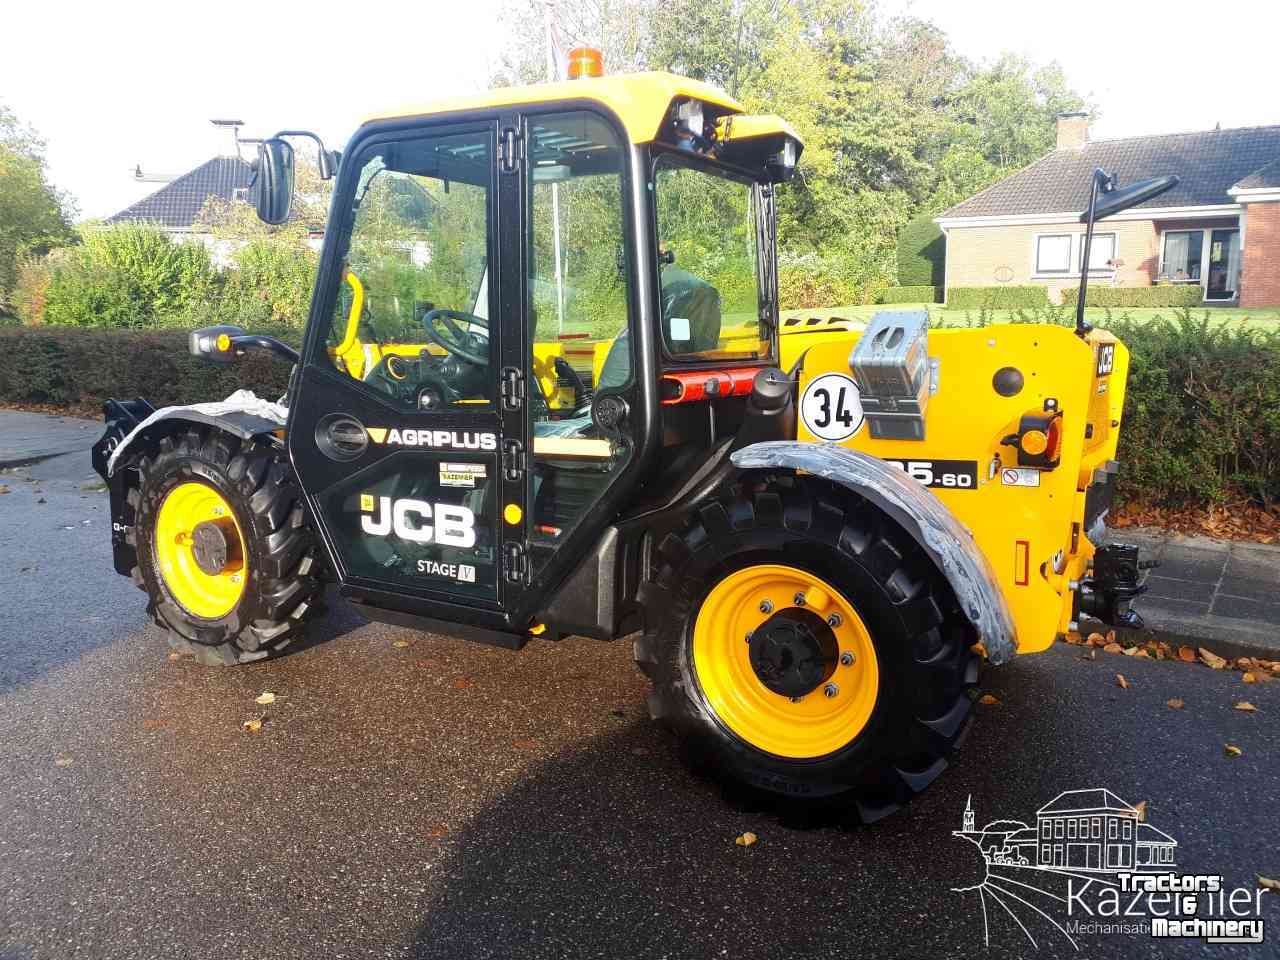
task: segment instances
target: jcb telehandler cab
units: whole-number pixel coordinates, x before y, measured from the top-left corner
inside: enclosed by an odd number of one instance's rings
[[[322,173],[336,168],[336,186],[302,350],[228,326],[193,332],[192,352],[223,363],[258,345],[295,361],[288,395],[277,404],[240,391],[224,402],[154,411],[145,401],[109,402],[95,463],[110,485],[116,570],[136,581],[173,646],[211,664],[247,663],[282,651],[316,608],[326,581],[368,618],[519,648],[531,638],[634,636],[635,659],[654,684],[648,704],[713,769],[766,790],[808,799],[841,798],[870,820],[894,809],[935,779],[966,730],[980,653],[995,663],[1046,647],[1084,614],[1122,623],[1139,584],[1134,550],[1097,547],[1109,498],[1127,365],[1126,349],[1106,332],[1035,324],[929,331],[926,313],[881,313],[867,326],[808,319],[778,323],[774,190],[793,173],[803,145],[781,118],[749,115],[720,89],[659,72],[509,89],[371,118],[340,156],[321,151]],[[260,145],[255,192],[260,216],[276,224],[289,217],[294,152],[280,136]],[[1160,184],[1115,191],[1100,172],[1091,188],[1100,215],[1147,198]]]

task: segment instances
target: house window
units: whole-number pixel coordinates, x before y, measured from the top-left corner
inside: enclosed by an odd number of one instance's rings
[[[1064,837],[1064,826],[1063,821],[1059,819],[1054,821],[1054,836],[1059,839]]]
[[[1037,236],[1035,251],[1035,273],[1040,274],[1066,274],[1070,272],[1071,264],[1072,234],[1050,234]]]
[[[1113,233],[1095,233],[1092,238],[1089,257],[1090,261],[1089,268],[1090,272],[1110,271],[1114,269],[1110,264],[1116,257],[1117,234]],[[1082,234],[1079,241],[1079,250],[1078,259],[1082,264],[1084,253],[1084,239]]]
[[[1204,233],[1201,229],[1187,231],[1168,231],[1164,233],[1164,247],[1161,274],[1172,282],[1199,282],[1201,278]]]
[[[1108,839],[1116,839],[1118,835],[1117,823],[1114,818],[1108,818]]]
[[[1127,840],[1132,838],[1133,822],[1127,819],[1123,823],[1123,838]]]
[[[1041,846],[1040,865],[1048,865],[1051,859],[1050,846],[1046,844]]]
[[[1094,817],[1092,820],[1092,837],[1096,839],[1101,838],[1101,817]]]
[[[1047,839],[1051,837],[1051,822],[1047,820],[1042,820],[1040,825],[1041,827],[1041,836]]]
[[[1076,839],[1076,834],[1077,824],[1076,820],[1073,819],[1068,822],[1067,835],[1069,839]]]

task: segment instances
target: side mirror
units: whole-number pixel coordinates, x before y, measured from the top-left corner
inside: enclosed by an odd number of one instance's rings
[[[286,140],[273,138],[259,142],[254,184],[254,201],[258,217],[264,222],[273,225],[283,224],[288,218],[290,212],[295,180],[295,160],[293,148]]]

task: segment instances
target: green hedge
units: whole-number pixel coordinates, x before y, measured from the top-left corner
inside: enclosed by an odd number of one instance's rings
[[[924,214],[909,221],[899,231],[896,248],[898,269],[898,283],[903,286],[926,286],[941,287],[944,283],[946,245],[944,236],[930,214]]]
[[[949,309],[1022,309],[1049,306],[1047,287],[1033,285],[1029,286],[958,287],[947,288],[946,304]]]
[[[187,330],[127,331],[77,328],[27,327],[0,327],[0,402],[70,406],[96,405],[108,397],[127,399],[140,396],[157,406],[222,399],[242,386],[273,400],[284,393],[289,373],[289,364],[262,351],[252,351],[236,364],[219,366],[189,355]],[[289,340],[296,346],[300,339],[297,331],[259,330]]]
[[[1128,308],[1195,307],[1202,305],[1202,290],[1198,284],[1165,284],[1155,286],[1127,288],[1089,286],[1086,296],[1086,307]],[[1078,301],[1078,288],[1063,291],[1063,305],[1074,307]]]
[[[939,287],[928,285],[918,285],[916,286],[903,286],[886,288],[880,294],[876,301],[883,304],[923,303],[934,303],[938,302]]]
[[[1123,316],[1107,325],[1131,350],[1131,363],[1119,455],[1123,464],[1118,485],[1122,495],[1162,505],[1179,506],[1228,501],[1243,496],[1267,505],[1280,500],[1280,334],[1228,328],[1222,321],[1212,320],[1207,310],[1194,317],[1189,309],[1139,324]]]

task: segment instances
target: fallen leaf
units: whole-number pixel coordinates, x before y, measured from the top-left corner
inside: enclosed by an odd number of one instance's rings
[[[1128,647],[1122,651],[1125,656],[1136,656],[1140,651],[1140,649],[1136,647]]]
[[[737,845],[746,847],[755,844],[758,840],[757,835],[752,832],[748,831],[742,834],[734,840]]]
[[[1112,642],[1116,642],[1116,634],[1114,630],[1108,630],[1105,636],[1105,638],[1108,643]]]
[[[159,719],[151,718],[144,718],[143,725],[145,729],[159,729],[163,727],[164,721]]]
[[[263,718],[255,718],[242,722],[242,727],[245,731],[253,733],[259,732],[263,724]]]
[[[1199,647],[1199,653],[1201,661],[1211,668],[1217,670],[1223,669],[1227,664],[1226,660],[1203,647]]]
[[[432,825],[426,830],[425,834],[428,838],[435,839],[439,839],[448,835],[449,831],[447,825],[442,823],[437,823]]]
[[[1243,752],[1240,747],[1230,744],[1225,744],[1224,751],[1226,755],[1233,758],[1240,757]]]
[[[1257,712],[1257,707],[1249,701],[1242,701],[1237,702],[1234,706],[1234,709],[1243,712]]]
[[[1089,634],[1088,641],[1091,645],[1096,645],[1100,646],[1108,642],[1101,633],[1094,632]]]
[[[1082,643],[1082,639],[1079,633],[1075,631],[1067,631],[1063,636],[1064,642],[1073,645],[1078,645]]]
[[[172,652],[168,654],[168,660],[172,661],[176,661],[181,659],[181,655],[176,652]]]
[[[1191,663],[1196,662],[1197,658],[1194,648],[1184,645],[1179,647],[1177,653],[1178,659],[1184,662]]]
[[[406,648],[410,646],[410,642],[406,640],[400,639],[393,642],[392,646],[396,648]]]
[[[1243,683],[1257,683],[1257,678],[1255,674],[1251,672],[1244,672],[1241,678]]]
[[[1235,660],[1234,665],[1237,669],[1244,671],[1250,670],[1254,665],[1254,661],[1248,657],[1240,657]]]
[[[276,698],[273,692],[264,692],[256,698],[255,702],[260,705],[269,705],[275,702]]]
[[[1257,878],[1257,888],[1263,890],[1269,890],[1276,893],[1280,893],[1280,881],[1258,875]]]
[[[1121,674],[1115,674],[1117,685],[1123,689],[1128,689],[1129,685],[1125,677]]]
[[[1105,652],[1116,654],[1123,652],[1123,648],[1117,643],[1108,643],[1103,648]]]
[[[1184,708],[1185,702],[1180,698],[1172,698],[1166,701],[1166,705],[1171,708],[1180,710]]]
[[[1151,656],[1146,649],[1138,649],[1135,656],[1139,658],[1151,659]]]
[[[455,689],[465,689],[473,685],[471,681],[464,677],[457,677],[452,684]]]
[[[1139,802],[1135,805],[1135,809],[1137,812],[1137,820],[1143,823],[1146,819],[1146,815],[1147,801],[1144,800]]]
[[[970,646],[971,651],[985,659],[987,656],[987,651],[983,642],[979,641]]]
[[[535,749],[540,745],[538,741],[533,739],[518,739],[513,742],[513,746],[519,749]]]
[[[70,766],[73,762],[73,758],[71,756],[64,754],[58,754],[54,760],[55,766],[62,767]]]
[[[990,705],[999,704],[1001,701],[992,694],[988,693],[981,696],[978,702],[985,705]]]

